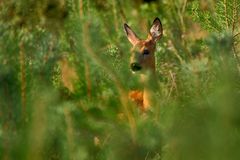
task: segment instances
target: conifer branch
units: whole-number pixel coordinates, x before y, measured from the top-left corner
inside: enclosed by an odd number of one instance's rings
[[[91,42],[90,37],[89,27],[90,23],[84,22],[82,24],[82,28],[83,34],[85,38],[83,41],[83,45],[86,50],[90,56],[96,63],[99,66],[106,70],[106,71],[110,76],[116,85],[117,89],[118,89],[121,103],[122,103],[123,109],[128,119],[131,130],[132,137],[133,141],[135,141],[136,133],[136,123],[134,117],[130,111],[128,106],[132,106],[130,105],[129,104],[128,98],[127,94],[128,95],[123,84],[121,83],[119,79],[120,79],[110,68],[103,60],[99,58],[92,48],[90,42]]]
[[[237,11],[236,0],[233,1],[233,7],[234,5],[233,9],[232,20],[233,18],[232,27],[232,34],[234,34],[236,21],[237,15]]]
[[[224,0],[224,11],[226,24],[226,27],[228,30],[229,26],[229,25],[227,13],[227,0]]]

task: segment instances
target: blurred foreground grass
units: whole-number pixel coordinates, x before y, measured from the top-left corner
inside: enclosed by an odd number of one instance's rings
[[[116,0],[41,0],[37,1],[27,0],[18,1],[14,0],[0,1],[0,159],[77,159],[142,160],[194,160],[232,160],[240,158],[240,77],[239,73],[240,11],[240,0],[204,0],[196,1],[178,0],[174,1],[162,0],[143,1],[139,0],[128,0],[124,1]],[[131,75],[128,63],[130,46],[123,30],[122,23],[127,22],[143,38],[148,33],[148,28],[155,17],[159,17],[163,23],[164,35],[157,46],[156,57],[158,84],[155,98],[157,103],[149,112],[142,114],[132,103],[127,100],[127,90],[140,87],[138,75]]]

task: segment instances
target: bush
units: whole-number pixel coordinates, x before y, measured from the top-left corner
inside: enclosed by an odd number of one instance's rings
[[[94,0],[60,0],[18,1],[11,0],[0,2],[0,123],[0,159],[101,159],[132,159],[173,160],[212,159],[239,159],[240,131],[240,112],[238,99],[240,95],[239,54],[240,16],[238,0],[204,1],[187,1],[183,0],[171,1],[164,0],[144,1]],[[129,68],[130,45],[123,30],[123,23],[127,22],[143,39],[147,32],[154,17],[159,17],[163,23],[164,33],[162,38],[157,45],[156,54],[156,70],[158,79],[154,97],[156,102],[155,106],[144,114],[135,105],[127,100],[127,92],[133,88],[142,88],[138,75],[133,75]]]

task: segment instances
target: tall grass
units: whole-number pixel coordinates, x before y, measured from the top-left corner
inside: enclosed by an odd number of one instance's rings
[[[240,29],[239,0],[197,1],[178,0],[174,1],[164,0],[154,0],[150,2],[137,0],[130,1],[110,0],[60,0],[18,1],[0,1],[0,159],[84,159],[89,160],[102,159],[159,160],[181,160],[204,160],[239,159],[240,131],[240,74],[239,45]],[[123,30],[123,23],[128,22],[141,38],[146,38],[151,22],[155,17],[159,17],[163,23],[164,35],[157,45],[156,55],[157,77],[155,96],[156,105],[144,114],[128,99],[128,90],[142,88],[138,74],[132,74],[129,68],[130,45]]]

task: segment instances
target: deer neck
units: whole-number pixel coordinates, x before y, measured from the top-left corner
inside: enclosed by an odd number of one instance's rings
[[[156,80],[155,75],[156,77],[155,72],[155,64],[153,65],[154,67],[148,70],[143,74],[141,74],[141,80],[143,84],[144,88],[143,86],[143,106],[144,110],[148,110],[149,108],[153,106],[153,96],[154,98],[153,89],[154,85],[155,87]]]

